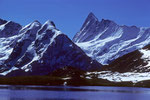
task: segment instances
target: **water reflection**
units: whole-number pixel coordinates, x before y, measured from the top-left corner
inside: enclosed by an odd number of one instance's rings
[[[0,85],[0,89],[5,89],[14,91],[12,90],[35,90],[39,91],[37,90],[41,91],[39,90],[46,91],[72,91],[76,92],[77,90],[77,92],[81,91],[90,92],[88,91],[95,92],[113,92],[128,93],[150,93],[150,92],[149,88],[147,91],[146,88],[141,88],[125,87],[106,87],[90,86],[77,87],[65,86],[29,86],[15,85],[17,86],[13,85],[15,86],[7,85]]]
[[[97,86],[87,87],[73,87],[65,86],[67,87],[59,86],[21,86],[0,86],[0,100],[149,100],[150,96],[150,89],[148,88],[139,88],[121,87],[101,87]]]
[[[41,99],[31,99],[34,100],[82,100],[80,99],[65,99],[53,98],[43,98]],[[17,98],[12,98],[9,100],[28,100],[30,99]],[[85,99],[84,98],[84,100],[85,100]]]

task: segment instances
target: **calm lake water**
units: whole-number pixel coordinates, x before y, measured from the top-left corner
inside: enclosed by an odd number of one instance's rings
[[[150,100],[150,89],[148,88],[140,88],[122,87],[110,87],[92,86],[78,87],[60,86],[14,86],[2,85],[4,86],[0,86],[0,100]]]

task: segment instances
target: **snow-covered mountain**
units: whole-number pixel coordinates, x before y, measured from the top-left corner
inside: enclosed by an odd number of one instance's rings
[[[24,27],[20,25],[17,23],[11,21],[7,21],[0,19],[0,75],[16,76],[17,75],[45,75],[59,68],[70,66],[79,68],[83,70],[93,70],[98,68],[102,65],[97,62],[97,61],[93,60],[89,57],[76,45],[64,34],[57,29],[55,25],[52,21],[48,21],[46,22],[42,25],[40,22],[36,21],[33,22]]]
[[[133,51],[141,48],[147,45],[148,44],[150,44],[150,28],[138,27],[134,26],[130,26],[122,25],[124,26],[119,25],[112,21],[103,19],[100,21],[97,19],[93,13],[90,13],[88,16],[79,32],[74,36],[73,41],[75,43],[84,50],[86,54],[99,62],[104,65],[106,65],[113,61],[114,60],[124,55]]]

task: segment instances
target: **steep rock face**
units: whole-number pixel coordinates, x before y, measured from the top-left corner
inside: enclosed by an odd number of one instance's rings
[[[133,26],[129,27],[130,26],[122,26],[118,25],[114,22],[110,20],[106,20],[102,19],[103,20],[99,21],[98,20],[93,13],[90,13],[87,18],[85,22],[79,32],[74,36],[73,41],[75,43],[84,50],[86,54],[104,65],[106,65],[110,63],[114,60],[124,55],[133,51],[141,48],[145,46],[150,43],[150,28],[146,28]]]
[[[13,49],[16,43],[16,42],[20,37],[21,39],[22,34],[18,34],[20,33],[19,31],[21,30],[22,26],[17,23],[11,21],[7,21],[0,19],[0,66],[4,66],[4,61],[7,60]]]
[[[62,68],[68,66],[76,67],[83,70],[93,70],[98,69],[102,66],[97,61],[93,60],[89,57],[76,45],[64,34],[57,29],[56,28],[54,23],[50,21],[45,22],[42,26],[38,21],[35,21],[24,27],[20,28],[17,29],[17,31],[11,31],[14,32],[11,36],[3,37],[0,37],[0,41],[2,41],[2,43],[0,43],[1,48],[3,49],[0,49],[2,52],[0,60],[0,75],[7,76],[30,75],[46,75],[59,68]],[[8,30],[16,30],[15,25],[20,26],[19,24],[15,24],[13,28]],[[5,26],[7,22],[0,25],[0,28],[3,24]],[[7,31],[7,28],[11,28],[9,27],[5,27]]]
[[[22,28],[24,29],[20,31],[20,34],[22,34],[20,38],[21,39],[16,40],[18,41],[16,42],[12,52],[8,59],[5,61],[5,65],[10,66],[14,66],[16,63],[20,58],[21,57],[23,56],[27,49],[34,40],[35,40],[37,31],[40,29],[41,25],[40,23],[35,21],[36,22],[34,22],[30,24],[26,26],[28,27]]]
[[[22,28],[22,26],[14,22],[10,21],[6,22],[7,21],[0,20],[0,25],[1,23],[0,30],[0,37],[6,37],[13,36],[18,34],[20,29]]]

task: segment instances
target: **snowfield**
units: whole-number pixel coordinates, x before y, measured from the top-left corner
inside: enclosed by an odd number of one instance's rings
[[[127,82],[131,81],[131,82],[135,83],[146,80],[150,80],[150,72],[141,73],[133,72],[128,72],[122,73],[116,72],[106,71],[103,71],[99,72],[88,72],[86,73],[87,77],[87,79],[92,79],[92,76],[95,75],[99,77],[97,78],[106,79],[113,82]]]

